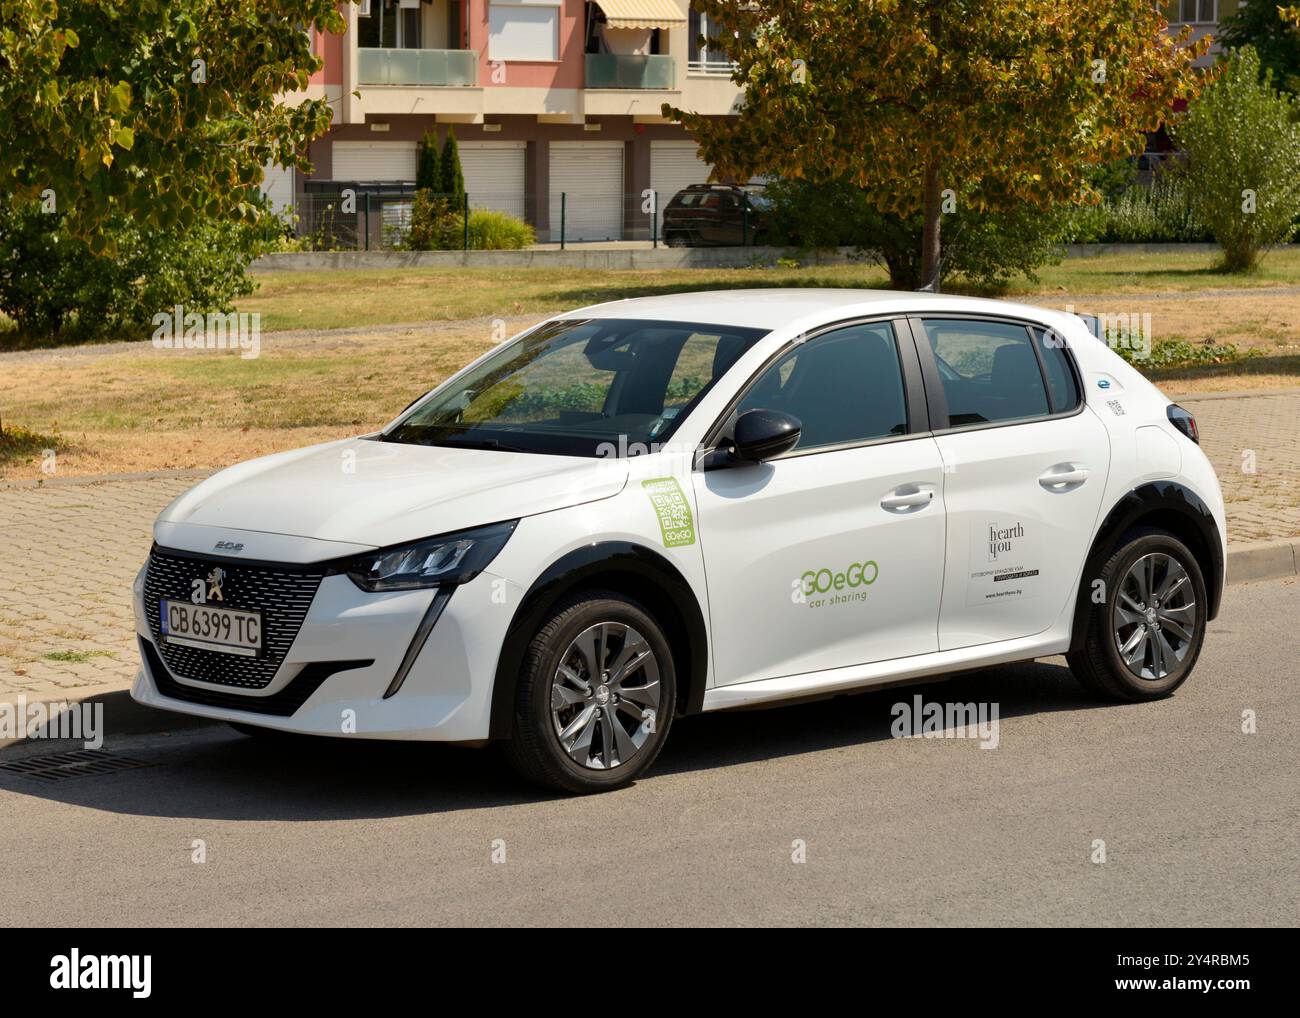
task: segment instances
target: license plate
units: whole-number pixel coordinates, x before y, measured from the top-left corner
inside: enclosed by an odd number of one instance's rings
[[[163,638],[167,643],[250,657],[260,656],[262,649],[262,617],[260,612],[227,608],[167,599],[160,599],[160,627]]]

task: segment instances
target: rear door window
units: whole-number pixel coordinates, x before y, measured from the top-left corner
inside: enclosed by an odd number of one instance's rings
[[[1003,422],[1046,416],[1051,412],[1047,389],[1029,330],[1015,323],[961,319],[927,319],[924,326],[937,366],[948,408],[949,426],[956,427]]]

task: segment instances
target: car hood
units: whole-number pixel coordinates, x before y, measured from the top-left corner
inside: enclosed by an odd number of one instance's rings
[[[230,530],[286,535],[355,546],[382,547],[485,524],[556,510],[616,495],[625,485],[629,469],[624,461],[403,444],[361,439],[350,439],[256,459],[219,472],[175,500],[160,516],[154,538],[165,545],[164,534],[196,527]]]

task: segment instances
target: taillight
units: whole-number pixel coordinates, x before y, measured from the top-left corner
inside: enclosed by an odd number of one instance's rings
[[[1199,431],[1194,416],[1189,412],[1177,404],[1172,404],[1167,407],[1167,416],[1172,425],[1192,441],[1199,445]]]

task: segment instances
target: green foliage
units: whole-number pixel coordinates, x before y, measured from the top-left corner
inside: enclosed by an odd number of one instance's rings
[[[1191,343],[1181,340],[1167,340],[1155,344],[1149,355],[1143,356],[1140,350],[1118,345],[1112,348],[1124,359],[1142,370],[1156,370],[1232,364],[1260,355],[1258,350],[1242,351],[1233,344]]]
[[[458,146],[453,129],[449,127],[443,145],[440,158],[440,192],[456,202],[458,207],[462,206],[465,192],[464,177],[459,157]]]
[[[907,222],[923,210],[931,227],[916,236],[927,266],[938,264],[941,209],[943,190],[952,189],[986,212],[1001,213],[1029,207],[1044,209],[1088,195],[1083,168],[1140,152],[1144,131],[1157,128],[1176,99],[1194,95],[1199,83],[1191,62],[1208,51],[1209,41],[1171,40],[1160,32],[1166,20],[1151,0],[958,0],[867,3],[855,0],[698,0],[736,64],[733,80],[747,89],[739,116],[722,118],[663,105],[664,115],[685,124],[718,174],[744,180],[757,173],[822,183],[844,181],[864,190],[875,210]]]
[[[1135,183],[1118,195],[1094,205],[1081,206],[1070,209],[1066,217],[1065,241],[1072,243],[1134,243],[1205,242],[1213,239],[1196,214],[1187,180],[1180,172],[1171,170],[1160,173],[1150,184]]]
[[[1272,73],[1273,81],[1279,88],[1292,94],[1300,93],[1300,29],[1285,9],[1281,9],[1275,0],[1245,0],[1235,10],[1220,20],[1216,35],[1219,43],[1225,47],[1239,49],[1250,45],[1258,53],[1263,71]]]
[[[469,221],[469,242],[472,250],[503,250],[524,248],[535,243],[535,232],[532,226],[505,212],[475,209],[471,211]]]
[[[267,162],[310,169],[304,155],[308,141],[327,130],[332,114],[326,98],[284,104],[282,95],[307,89],[310,75],[321,67],[304,26],[341,33],[345,23],[333,0],[133,0],[129,3],[55,2],[51,0],[2,0],[0,40],[0,193],[32,201],[48,193],[62,216],[62,233],[87,244],[93,253],[112,257],[120,222],[184,237],[202,223],[251,222],[271,212],[250,199]]]
[[[5,425],[0,420],[0,466],[28,460],[40,456],[46,449],[62,450],[68,446],[63,436],[42,434],[12,423]]]
[[[432,190],[436,191],[441,189],[441,163],[437,135],[433,130],[429,130],[421,138],[418,145],[416,179],[416,190]]]
[[[183,232],[161,233],[125,217],[104,222],[100,228],[112,241],[117,257],[98,257],[77,238],[68,234],[63,216],[41,212],[39,205],[0,202],[0,308],[18,325],[9,342],[25,344],[32,339],[54,339],[67,342],[142,338],[153,315],[181,303],[189,311],[231,311],[233,299],[251,293],[255,286],[244,270],[253,257],[272,246],[280,232],[278,220],[269,216],[257,224],[200,223]]]
[[[1251,47],[1229,54],[1221,63],[1220,76],[1189,108],[1185,117],[1173,126],[1174,139],[1187,151],[1193,209],[1223,250],[1225,270],[1242,271],[1254,268],[1261,250],[1288,240],[1294,232],[1294,222],[1300,211],[1300,125],[1296,121],[1296,99],[1273,88],[1268,73],[1261,75],[1259,58]]]
[[[921,249],[922,217],[918,212],[906,217],[877,211],[868,192],[847,182],[816,185],[801,180],[773,180],[765,193],[772,202],[771,225],[773,243],[807,248],[856,246],[887,267],[893,289],[914,289],[921,281]],[[945,245],[941,268],[942,279],[963,278],[983,289],[1000,290],[1015,275],[1022,273],[1034,278],[1034,268],[1055,260],[1054,250],[1066,222],[1060,209],[1040,211],[1026,206],[999,213],[980,213],[959,199],[956,212],[945,216]]]
[[[464,221],[461,203],[455,199],[426,189],[416,191],[413,201],[410,227],[404,246],[411,250],[458,250],[464,247]]]

